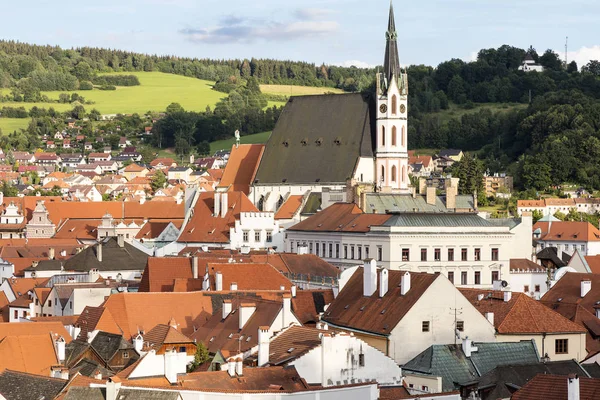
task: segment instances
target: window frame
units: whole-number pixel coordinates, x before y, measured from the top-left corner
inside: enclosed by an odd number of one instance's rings
[[[421,248],[421,262],[427,262],[427,248]]]
[[[568,354],[568,339],[555,339],[555,354]]]
[[[402,257],[402,261],[405,262],[411,261],[410,260],[410,249],[408,248],[402,248],[401,253]]]
[[[430,332],[431,328],[431,325],[429,320],[426,320],[422,321],[422,333],[425,333]]]

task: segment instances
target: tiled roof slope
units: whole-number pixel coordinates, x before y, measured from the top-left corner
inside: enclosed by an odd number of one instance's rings
[[[287,278],[269,264],[251,263],[208,263],[208,270],[211,290],[215,290],[215,272],[221,272],[223,281],[223,290],[229,290],[232,282],[237,283],[238,290],[280,290],[282,285],[285,290],[290,290],[292,284],[288,278]]]
[[[538,222],[532,227],[533,231],[540,229],[541,233],[539,240],[552,241],[586,242],[593,241],[600,241],[600,230],[588,222],[570,221],[559,221],[551,223],[550,230],[549,229],[550,222]]]
[[[319,320],[319,315],[324,311],[324,307],[329,304],[334,300],[334,296],[332,288],[327,290],[297,290],[296,296],[292,298],[292,310],[302,324],[315,323]]]
[[[511,400],[568,400],[568,377],[564,375],[559,375],[539,374],[531,380],[524,386],[512,395]],[[594,400],[600,398],[600,379],[579,377],[579,400]]]
[[[267,143],[256,177],[258,185],[279,184],[286,182],[290,184],[319,182],[324,183],[344,183],[354,172],[359,157],[372,157],[374,148],[375,122],[375,101],[371,95],[355,94],[304,96],[290,98],[283,111]]]
[[[313,277],[325,277],[338,278],[340,271],[338,268],[313,254],[302,254],[287,253],[263,254],[251,253],[250,258],[255,262],[269,263],[281,272],[299,275],[305,275]]]
[[[66,385],[67,381],[59,379],[9,370],[6,370],[0,373],[0,396],[9,400],[28,400],[51,399],[58,395]]]
[[[188,257],[148,257],[147,264],[141,279],[139,289],[140,292],[162,292],[173,291],[174,284],[176,279],[192,279],[192,259]],[[199,275],[204,274],[204,270],[200,271],[200,263],[199,265]]]
[[[390,333],[439,275],[433,274],[410,272],[411,278],[411,286],[406,295],[401,296],[401,278],[405,271],[389,271],[389,290],[383,298],[379,298],[378,290],[370,297],[363,296],[363,268],[359,267],[355,272],[323,315],[322,319],[337,326],[352,328],[384,335],[389,335]]]
[[[95,330],[99,330],[112,333],[121,334],[122,330],[117,324],[109,311],[107,311],[102,307],[96,307],[86,306],[80,315],[76,322],[76,326],[79,326],[81,330],[77,339],[87,340],[89,333]]]
[[[32,335],[6,336],[0,340],[0,371],[7,369],[41,375],[50,376],[50,371],[51,367],[59,364],[55,349],[54,340],[54,336],[49,334],[36,334]]]
[[[188,337],[189,336],[184,335],[172,326],[167,324],[159,324],[152,329],[143,336],[144,342],[147,342],[149,346],[158,349],[161,345],[166,344],[170,344],[193,343],[193,340]]]
[[[258,210],[243,192],[227,192],[228,196],[228,209],[225,217],[218,216],[214,216],[214,193],[208,192],[200,194],[194,206],[194,210],[193,215],[183,229],[178,240],[179,242],[206,243],[229,243],[229,238],[230,228],[235,227],[235,221],[240,219],[240,212],[258,212]]]
[[[502,292],[488,290],[459,288],[459,290],[475,307],[483,315],[488,312],[494,313],[494,325],[499,334],[534,334],[557,333],[586,333],[585,329],[523,293],[512,293],[511,299],[507,302],[504,301]],[[485,297],[481,300],[477,299],[481,295]]]
[[[328,331],[307,327],[303,327],[294,325],[275,336],[270,342],[269,347],[269,365],[284,365],[293,360],[305,354],[312,349],[320,345],[321,341],[320,334]]]
[[[302,204],[303,196],[301,195],[290,195],[287,199],[277,211],[275,215],[275,219],[290,219],[294,217],[294,216],[300,208]]]
[[[391,218],[391,215],[379,214],[364,214],[360,208],[355,204],[351,203],[335,203],[327,208],[289,228],[287,230],[298,231],[337,232],[368,232],[373,225],[382,225]]]
[[[68,344],[72,339],[62,323],[58,322],[42,322],[28,323],[24,322],[22,323],[0,323],[0,340],[5,337],[10,336],[26,336],[37,335],[56,334],[63,337]]]
[[[232,145],[231,152],[221,180],[218,186],[227,187],[231,186],[230,190],[243,192],[248,196],[250,185],[254,182],[254,178],[264,151],[265,145],[261,144],[241,144],[238,146]]]

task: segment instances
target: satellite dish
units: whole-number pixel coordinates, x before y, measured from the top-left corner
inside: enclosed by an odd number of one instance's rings
[[[508,282],[504,280],[501,282],[501,286],[504,288],[506,288],[508,286]]]

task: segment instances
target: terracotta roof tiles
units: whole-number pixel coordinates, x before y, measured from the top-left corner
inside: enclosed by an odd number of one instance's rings
[[[254,181],[255,176],[265,147],[263,144],[242,144],[238,146],[233,146],[226,166],[223,173],[219,186],[226,187],[231,186],[231,190],[244,192],[248,196],[250,187]]]
[[[294,217],[300,208],[302,204],[303,198],[305,196],[299,195],[290,195],[288,198],[277,211],[275,215],[275,219],[290,219]]]
[[[547,222],[537,222],[533,227],[533,232],[539,228],[542,232],[539,240],[550,241],[556,241],[581,242],[600,241],[600,230],[588,222],[568,221],[560,221],[551,223]]]
[[[338,232],[368,232],[371,226],[381,225],[391,218],[391,215],[383,214],[365,214],[356,204],[350,203],[337,203],[332,205],[303,221],[287,229],[297,231]]]
[[[568,377],[563,375],[559,375],[539,374],[528,382],[521,388],[514,393],[511,398],[513,400],[566,400],[571,397],[568,394]],[[600,379],[589,378],[583,377],[579,377],[579,398],[582,400],[591,400],[600,398]]]

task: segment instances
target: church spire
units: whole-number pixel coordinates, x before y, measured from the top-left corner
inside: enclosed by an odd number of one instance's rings
[[[388,28],[386,34],[386,46],[384,64],[384,73],[388,83],[388,88],[393,76],[397,81],[401,74],[397,44],[397,34],[395,26],[393,7],[391,0],[390,5]]]

